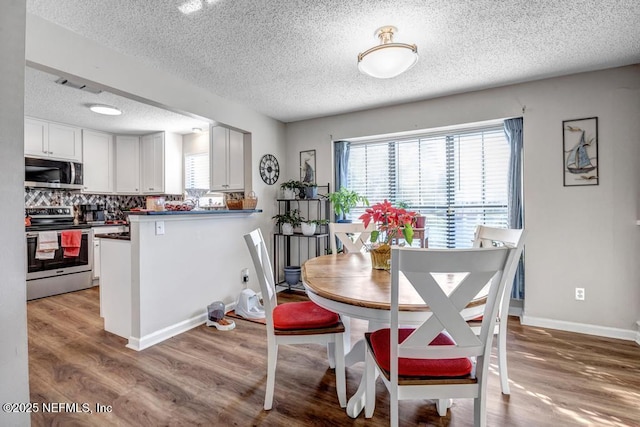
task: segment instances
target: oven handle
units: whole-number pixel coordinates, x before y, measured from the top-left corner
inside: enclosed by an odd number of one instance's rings
[[[39,233],[40,232],[26,232],[26,237],[28,238],[33,237],[37,237]],[[83,229],[81,230],[82,234],[89,234],[91,231],[91,229]],[[60,235],[62,231],[69,231],[67,230],[56,230],[58,235]]]

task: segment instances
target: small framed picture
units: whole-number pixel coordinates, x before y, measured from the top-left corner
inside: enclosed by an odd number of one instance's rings
[[[599,185],[598,156],[598,128],[597,117],[562,121],[563,129],[564,186],[578,186]]]
[[[316,184],[316,150],[309,150],[305,151],[300,151],[300,181],[302,182]]]

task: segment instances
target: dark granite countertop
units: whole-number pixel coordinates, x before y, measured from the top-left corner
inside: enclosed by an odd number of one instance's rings
[[[126,211],[125,214],[130,215],[178,215],[182,216],[187,215],[224,215],[242,213],[246,214],[259,213],[263,212],[262,209],[242,210],[231,210],[225,209],[223,210],[202,210],[180,211]]]
[[[127,232],[114,233],[96,234],[95,237],[100,238],[108,239],[123,240],[129,241],[130,239],[130,234],[127,230]]]

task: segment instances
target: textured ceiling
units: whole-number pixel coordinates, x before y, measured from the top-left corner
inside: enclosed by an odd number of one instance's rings
[[[185,16],[177,9],[187,0],[27,0],[28,11],[155,67],[164,69],[209,91],[229,99],[234,99],[262,113],[285,122],[330,115],[579,72],[640,63],[640,1],[636,0],[457,0],[380,1],[376,0],[189,0],[203,8]],[[395,25],[399,30],[394,41],[418,44],[420,60],[414,68],[394,79],[379,80],[360,74],[357,69],[357,54],[376,44],[373,33],[381,25]]]
[[[56,84],[57,76],[27,67],[25,74],[25,115],[70,124],[81,127],[119,134],[140,135],[162,130],[181,134],[192,133],[193,128],[208,129],[208,122],[196,119],[138,102],[106,92],[96,94],[73,88]],[[118,107],[124,113],[119,116],[106,116],[91,112],[87,107],[92,104],[104,104]]]

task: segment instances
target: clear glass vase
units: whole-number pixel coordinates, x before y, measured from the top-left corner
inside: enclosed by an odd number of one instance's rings
[[[373,269],[390,270],[391,258],[391,248],[388,244],[383,244],[375,248],[371,248],[370,251],[371,260]]]

